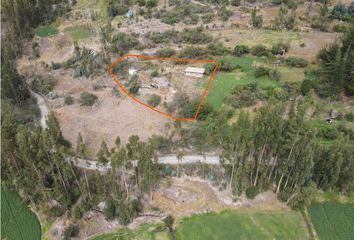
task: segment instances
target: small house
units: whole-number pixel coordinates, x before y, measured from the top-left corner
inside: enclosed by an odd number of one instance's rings
[[[129,74],[129,75],[133,75],[137,74],[138,70],[137,72],[137,69],[133,68],[131,68],[128,70]]]
[[[203,77],[204,71],[205,73],[205,68],[188,67],[185,70],[185,76],[195,77],[199,78]]]

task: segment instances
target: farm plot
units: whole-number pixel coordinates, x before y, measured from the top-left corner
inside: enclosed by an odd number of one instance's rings
[[[309,213],[315,229],[321,240],[346,240],[353,239],[354,233],[354,204],[343,204],[332,202],[325,202],[323,203],[316,203],[312,205],[309,209]]]
[[[20,202],[19,197],[14,193],[6,191],[1,188],[1,203],[2,207],[1,212],[1,232],[2,234],[1,239],[12,240],[32,240],[41,239],[41,233],[40,226],[39,222],[34,214],[29,210],[27,206]]]
[[[294,239],[307,239],[308,235],[300,213],[286,210],[268,211],[253,210],[247,209],[239,210],[227,210],[220,213],[209,213],[201,215],[195,215],[189,218],[183,219],[177,227],[176,232],[177,240],[182,240],[186,239],[190,240],[203,239],[227,240],[240,239],[256,240],[261,239],[285,239],[289,240]]]
[[[205,101],[213,105],[213,107],[218,108],[221,106],[225,99],[232,91],[237,85],[245,85],[251,83],[257,83],[261,87],[272,87],[281,86],[280,82],[273,81],[266,77],[255,78],[255,71],[254,62],[258,60],[257,58],[247,56],[245,57],[229,57],[232,61],[234,63],[239,66],[237,69],[231,72],[218,72],[215,76],[207,94]]]

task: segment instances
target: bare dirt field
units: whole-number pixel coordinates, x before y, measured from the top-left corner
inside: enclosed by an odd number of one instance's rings
[[[173,216],[174,218],[179,219],[188,215],[210,211],[219,211],[226,208],[236,208],[249,207],[266,210],[275,209],[282,209],[289,208],[284,204],[279,202],[273,192],[269,191],[258,194],[254,200],[250,200],[242,195],[236,200],[233,199],[231,192],[227,190],[221,191],[221,192],[210,184],[210,182],[197,178],[172,178],[163,181],[159,189],[154,192],[152,205],[157,207],[164,212]]]

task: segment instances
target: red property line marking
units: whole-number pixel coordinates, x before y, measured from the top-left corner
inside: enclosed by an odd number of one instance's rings
[[[219,65],[217,61],[215,60],[203,60],[189,59],[169,57],[158,57],[148,56],[133,54],[127,54],[123,56],[119,58],[118,58],[107,67],[107,69],[115,82],[124,93],[133,100],[138,103],[152,110],[170,118],[177,120],[193,121],[197,120],[202,104],[210,86],[213,79],[216,73],[217,69]],[[183,118],[177,117],[159,110],[143,102],[136,98],[127,91],[120,82],[112,71],[113,66],[127,57],[134,57],[142,59],[157,60],[171,60],[185,62],[215,62],[216,64],[210,77],[209,78],[205,91],[203,93],[193,118]]]

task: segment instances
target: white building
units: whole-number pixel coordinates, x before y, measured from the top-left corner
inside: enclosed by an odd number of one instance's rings
[[[129,75],[133,75],[137,74],[138,70],[137,72],[137,69],[133,68],[131,68],[128,70],[129,74]]]
[[[185,76],[195,77],[199,78],[203,77],[203,75],[205,71],[205,69],[204,68],[188,67],[185,70]]]

